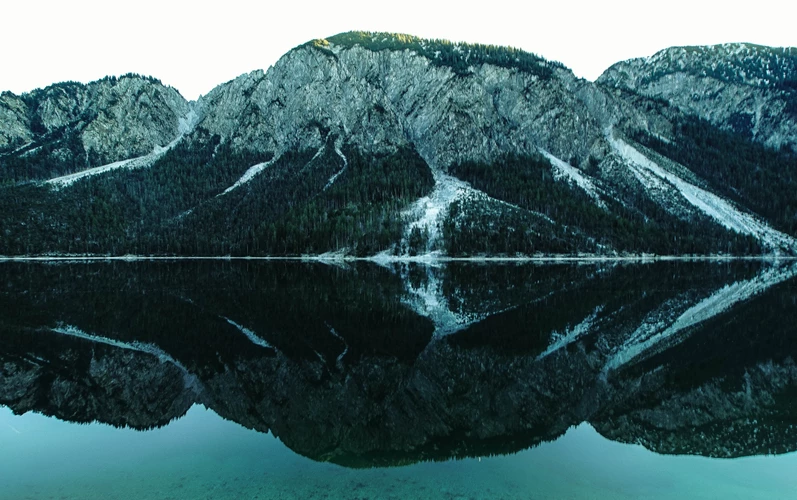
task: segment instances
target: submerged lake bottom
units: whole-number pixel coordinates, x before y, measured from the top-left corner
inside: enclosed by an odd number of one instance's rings
[[[513,455],[424,463],[392,468],[352,469],[332,464],[315,462],[291,451],[271,435],[261,434],[226,421],[201,406],[194,406],[184,417],[166,427],[144,433],[100,424],[86,425],[69,424],[39,415],[14,416],[6,409],[0,410],[1,443],[0,468],[5,473],[0,499],[54,498],[61,499],[274,499],[285,498],[340,499],[526,499],[592,498],[596,499],[673,498],[728,498],[751,499],[793,498],[797,488],[797,454],[722,460],[699,457],[658,455],[637,445],[618,444],[602,437],[587,423],[572,428],[559,439]]]
[[[797,262],[689,262],[439,263],[346,263],[241,261],[113,262],[4,262],[0,268],[0,500],[41,499],[546,499],[797,498]]]

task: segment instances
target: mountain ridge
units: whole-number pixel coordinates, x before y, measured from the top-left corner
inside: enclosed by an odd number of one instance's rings
[[[788,190],[797,185],[790,131],[797,121],[772,115],[792,96],[788,89],[756,89],[755,99],[770,99],[752,134],[734,129],[735,121],[695,111],[677,100],[630,84],[616,64],[595,83],[580,79],[562,65],[516,49],[440,41],[393,34],[350,32],[308,42],[288,51],[274,66],[237,77],[190,104],[154,79],[127,76],[124,89],[110,79],[93,83],[100,103],[85,117],[63,114],[83,101],[52,96],[41,99],[33,114],[19,115],[25,100],[4,92],[0,108],[0,174],[6,182],[0,193],[0,212],[12,214],[0,229],[7,237],[0,253],[10,255],[76,251],[70,240],[85,242],[82,253],[184,255],[298,255],[336,251],[356,255],[494,255],[595,254],[794,253],[797,215]],[[743,160],[730,174],[703,165],[711,150],[687,133],[692,119],[708,121],[701,133],[731,141]],[[31,116],[44,117],[45,131],[22,133]],[[763,181],[779,186],[772,199],[765,201]],[[103,125],[107,133],[101,141],[89,132]],[[775,120],[784,131],[770,134],[766,124]],[[101,203],[87,208],[97,216],[86,215],[85,196]],[[154,134],[146,134],[150,123],[161,124]],[[726,94],[713,95],[713,110]],[[748,177],[761,170],[764,181]]]

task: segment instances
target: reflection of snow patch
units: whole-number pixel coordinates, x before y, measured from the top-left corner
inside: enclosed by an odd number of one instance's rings
[[[737,282],[722,288],[685,311],[671,323],[655,319],[645,322],[633,333],[622,347],[607,362],[604,368],[604,372],[616,369],[629,363],[642,354],[664,346],[670,347],[684,341],[688,336],[677,336],[680,332],[716,316],[730,309],[737,304],[759,295],[772,287],[797,275],[797,263],[785,268],[778,266],[770,268],[750,280]],[[659,310],[655,316],[665,316]],[[674,304],[669,307],[678,307]]]
[[[538,356],[538,360],[543,358],[558,350],[563,348],[576,341],[584,335],[588,333],[593,326],[594,322],[598,315],[603,310],[603,306],[598,306],[595,310],[580,323],[571,329],[561,333],[555,332],[553,336],[554,340],[545,351]]]
[[[342,363],[343,359],[349,350],[349,346],[345,339],[331,326],[328,324],[326,324],[329,330],[331,335],[341,341],[344,345],[344,349],[341,353],[336,360],[336,367],[342,370]]]
[[[557,180],[564,179],[575,184],[586,192],[589,196],[595,200],[596,204],[602,208],[606,208],[605,204],[600,198],[597,188],[594,183],[579,170],[554,156],[550,153],[544,150],[540,149],[540,151],[550,162],[554,169],[554,176]]]
[[[185,366],[180,362],[155,345],[141,342],[125,342],[93,334],[87,333],[74,326],[69,325],[51,329],[55,333],[82,339],[123,349],[135,351],[151,355],[159,359],[160,363],[168,363],[178,368],[183,374],[186,389],[192,389],[196,392],[201,387],[201,383],[195,375],[189,372]]]
[[[448,300],[443,296],[442,282],[431,267],[426,267],[426,281],[417,288],[410,284],[406,276],[404,280],[407,285],[409,296],[402,301],[420,315],[430,319],[435,327],[434,336],[443,336],[451,334],[461,330],[473,323],[473,319],[453,312],[449,307]]]
[[[678,176],[664,169],[627,143],[620,139],[613,137],[610,130],[607,134],[608,141],[615,150],[629,165],[635,175],[649,191],[663,190],[667,188],[666,183],[670,184],[693,206],[725,227],[738,233],[751,235],[755,237],[771,250],[792,249],[797,248],[797,242],[793,238],[770,227],[750,214],[743,213],[727,201],[716,195],[694,185],[684,180]]]
[[[253,344],[266,348],[276,350],[272,345],[260,337],[253,331],[240,325],[228,318],[222,317],[223,319],[243,333]]]

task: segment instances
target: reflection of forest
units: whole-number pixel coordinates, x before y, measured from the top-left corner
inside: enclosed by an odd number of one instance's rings
[[[353,265],[345,268],[295,262],[178,261],[47,265],[6,263],[0,266],[0,308],[0,402],[17,412],[38,411],[70,421],[97,421],[143,429],[164,425],[198,402],[247,427],[274,433],[299,454],[352,466],[397,465],[421,460],[512,452],[558,437],[570,426],[589,420],[603,435],[619,441],[639,442],[656,451],[721,456],[781,453],[797,449],[791,395],[797,386],[795,265],[775,266],[758,262],[554,265],[485,265],[450,263],[442,267]]]

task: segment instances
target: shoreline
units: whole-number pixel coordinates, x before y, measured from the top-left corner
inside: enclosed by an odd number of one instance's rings
[[[344,263],[367,262],[378,264],[404,263],[433,264],[455,262],[486,263],[556,263],[579,262],[630,262],[643,263],[668,261],[699,262],[713,261],[717,262],[730,261],[797,261],[797,256],[771,255],[692,255],[688,256],[674,255],[639,255],[617,256],[581,255],[561,255],[526,257],[454,257],[434,255],[411,256],[391,256],[382,254],[366,257],[345,256],[337,254],[329,255],[321,255],[291,256],[159,256],[134,255],[112,256],[86,255],[44,255],[22,256],[0,256],[0,263],[9,262],[91,262],[114,261],[132,262],[147,261],[256,261],[313,262],[335,264]]]

